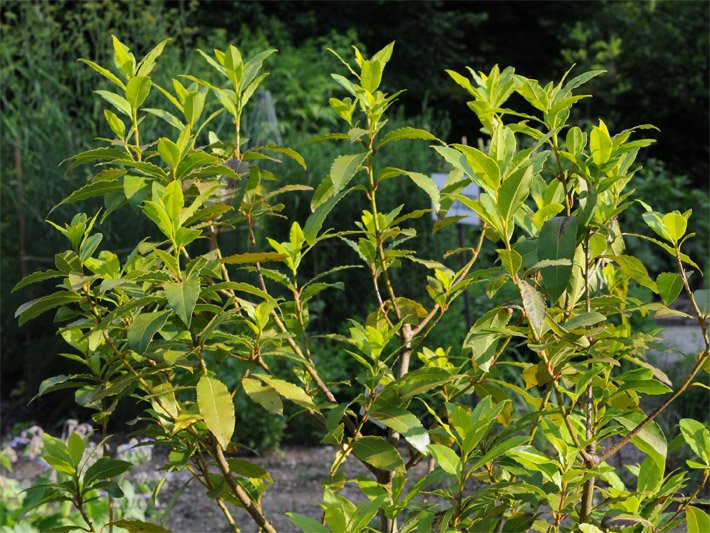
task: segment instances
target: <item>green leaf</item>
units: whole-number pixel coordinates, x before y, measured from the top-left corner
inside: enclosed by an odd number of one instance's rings
[[[349,191],[347,189],[339,192],[317,207],[315,211],[308,217],[304,226],[303,230],[306,241],[309,245],[313,245],[316,241],[319,233],[326,217],[335,206]]]
[[[83,58],[78,60],[87,65],[108,79],[113,83],[125,91],[125,85],[117,76],[107,69],[89,60]]]
[[[517,436],[503,441],[494,446],[472,465],[471,470],[475,470],[486,464],[487,464],[496,459],[503,456],[506,452],[516,447],[523,445],[530,440],[525,436]]]
[[[66,291],[62,291],[27,302],[21,305],[16,311],[14,316],[19,319],[19,325],[22,326],[28,321],[47,311],[66,304],[83,300],[78,294]]]
[[[454,147],[465,155],[467,163],[471,166],[480,185],[490,192],[498,191],[501,180],[501,172],[497,162],[479,150],[475,148],[465,145],[455,144]],[[444,147],[435,147],[443,156],[456,167],[461,164],[451,160],[441,148]]]
[[[377,149],[378,150],[390,142],[397,141],[403,139],[405,139],[438,140],[435,136],[426,130],[410,127],[404,127],[389,132],[383,137],[378,146]]]
[[[158,153],[165,163],[172,168],[176,168],[179,164],[181,160],[181,151],[175,143],[169,139],[164,137],[158,140]]]
[[[164,207],[158,203],[147,199],[143,204],[143,211],[147,217],[153,221],[158,228],[164,233],[166,237],[173,238],[173,223]]]
[[[360,79],[362,88],[371,93],[374,93],[380,85],[382,76],[382,66],[379,61],[373,60],[363,61],[361,65],[361,75]]]
[[[658,293],[658,289],[655,282],[651,279],[645,266],[637,257],[622,255],[620,256],[613,256],[611,257],[619,266],[622,271],[630,278],[634,280],[641,285],[651,290],[655,293]]]
[[[515,214],[529,195],[533,176],[533,166],[529,165],[524,168],[516,171],[510,176],[504,180],[498,192],[498,209],[509,227],[513,220]]]
[[[112,478],[120,475],[126,472],[133,466],[130,462],[107,457],[101,457],[86,470],[83,481],[84,486],[88,487],[97,481]]]
[[[252,374],[252,377],[257,378],[271,387],[279,393],[283,397],[304,408],[318,412],[318,409],[313,400],[302,388],[289,382],[264,374]]]
[[[513,250],[499,249],[497,251],[501,261],[501,263],[505,269],[511,276],[516,276],[522,264],[522,256],[517,252]]]
[[[80,463],[84,453],[85,447],[85,443],[81,436],[74,432],[68,437],[67,448],[68,452],[70,456],[75,467],[78,467],[79,463]]]
[[[331,533],[329,529],[324,526],[318,521],[303,514],[292,512],[285,513],[294,524],[300,529],[302,533]]]
[[[31,274],[25,277],[13,287],[12,292],[15,292],[29,285],[41,282],[46,280],[64,276],[65,274],[59,271],[53,270],[49,270],[45,271],[38,271]]]
[[[221,262],[228,264],[248,264],[268,262],[273,261],[277,261],[279,262],[288,257],[286,254],[271,252],[260,252],[256,253],[250,253],[236,254],[223,258]]]
[[[368,153],[361,153],[363,154],[344,155],[336,157],[330,169],[330,176],[334,191],[336,193],[344,189],[357,172],[361,165],[367,157]]]
[[[534,331],[539,335],[546,315],[546,305],[544,300],[538,291],[537,291],[525,281],[521,281],[519,287],[522,299],[523,307]]]
[[[687,228],[687,219],[678,212],[674,211],[663,216],[663,224],[672,241],[676,243],[685,235]]]
[[[178,180],[173,180],[166,186],[162,196],[162,201],[167,215],[170,219],[173,228],[177,229],[180,225],[180,217],[184,204],[184,196],[182,190],[182,185]]]
[[[228,463],[232,472],[238,475],[252,479],[271,479],[267,471],[257,464],[241,458],[229,458]]]
[[[655,422],[651,422],[640,431],[637,435],[632,438],[631,442],[644,453],[652,458],[663,471],[665,468],[665,460],[667,453],[667,441],[661,429]],[[617,415],[614,419],[630,431],[643,421],[645,417],[639,413],[630,412]]]
[[[455,451],[447,446],[436,444],[431,444],[427,447],[441,468],[449,475],[456,476],[461,465],[461,462]]]
[[[45,394],[58,390],[69,388],[76,388],[84,384],[82,381],[71,381],[76,378],[85,378],[85,376],[78,374],[73,374],[71,375],[59,375],[53,376],[42,381],[39,386],[38,393],[34,396],[30,402],[31,403],[37,398]]]
[[[352,443],[353,453],[361,460],[379,469],[389,471],[404,470],[404,463],[397,449],[383,438],[378,436],[366,436],[357,439]]]
[[[124,195],[130,204],[134,206],[139,206],[145,199],[150,191],[149,181],[144,178],[137,176],[128,175],[124,177],[123,186],[123,191]]]
[[[135,59],[126,46],[122,43],[112,34],[112,41],[114,52],[114,62],[116,66],[127,79],[133,76],[135,68]]]
[[[119,139],[124,139],[126,127],[122,120],[114,113],[107,109],[104,111],[104,115],[107,122],[112,131],[116,134]]]
[[[451,373],[443,368],[429,367],[421,367],[408,373],[403,377],[395,381],[388,386],[394,388],[398,397],[403,400],[408,400],[419,394],[422,394],[436,387],[449,382],[453,379]]]
[[[127,340],[130,347],[135,351],[140,354],[145,352],[153,337],[165,324],[171,312],[164,309],[164,311],[144,313],[140,314],[127,328]]]
[[[667,306],[676,300],[683,288],[683,282],[681,276],[675,273],[662,273],[657,276],[656,283],[659,295]]]
[[[179,131],[181,131],[185,128],[185,124],[173,114],[167,111],[161,109],[153,108],[143,108],[143,111],[151,114],[160,118],[173,127]]]
[[[104,99],[112,105],[120,112],[128,117],[132,116],[130,103],[122,96],[118,95],[118,94],[103,90],[96,90],[95,93],[100,95]]]
[[[706,289],[698,289],[693,294],[700,311],[702,315],[706,316],[710,315],[710,290]]]
[[[261,406],[268,411],[276,414],[283,415],[283,405],[280,397],[274,388],[257,380],[250,378],[243,378],[241,383],[246,395],[253,401]]]
[[[235,428],[235,415],[234,406],[230,392],[222,382],[215,378],[203,375],[200,379],[196,388],[199,411],[208,429],[216,438],[223,449],[227,449]]]
[[[155,67],[156,60],[162,53],[165,46],[172,38],[167,38],[154,47],[141,61],[138,66],[136,73],[137,76],[149,76]]]
[[[101,490],[106,492],[110,496],[114,498],[123,498],[124,496],[123,491],[117,482],[109,480],[104,480],[96,483],[93,487],[96,490]]]
[[[649,492],[655,494],[661,487],[663,480],[663,471],[658,464],[652,457],[648,456],[644,460],[641,465],[639,471],[637,485],[637,491],[642,492]]]
[[[98,196],[102,196],[123,190],[123,184],[118,180],[102,180],[90,183],[71,193],[71,194],[61,201],[59,205],[70,203]]]
[[[607,320],[608,317],[598,312],[590,312],[588,313],[583,313],[573,317],[564,324],[564,327],[569,330],[581,329]]]
[[[274,145],[268,145],[266,146],[260,147],[260,150],[273,152],[277,153],[282,154],[290,158],[300,165],[304,170],[307,170],[307,166],[305,161],[303,157],[296,151],[290,148],[282,146]]]
[[[195,306],[200,294],[200,279],[191,279],[191,280],[166,284],[164,286],[165,291],[168,304],[176,315],[181,319],[186,326],[190,326],[192,316]]]
[[[601,119],[598,126],[593,127],[590,137],[590,146],[593,162],[599,167],[608,161],[611,155],[612,147],[612,142],[607,128],[604,122]]]
[[[356,514],[346,526],[346,531],[354,533],[360,533],[365,530],[371,530],[368,526],[377,513],[382,509],[385,504],[389,502],[389,497],[385,494],[380,494],[371,501],[358,506]]]
[[[45,433],[42,437],[44,448],[42,452],[42,458],[55,469],[61,472],[74,475],[76,471],[76,467],[73,462],[72,458],[63,442]]]
[[[606,70],[591,70],[578,75],[571,79],[565,84],[564,88],[564,92],[571,91],[576,88],[586,83],[593,78],[606,73]]]
[[[680,429],[684,440],[696,455],[703,460],[706,465],[710,465],[710,430],[701,423],[693,419],[685,418],[679,422]]]
[[[414,414],[403,408],[389,405],[384,405],[380,402],[376,402],[368,412],[369,416],[376,419],[383,424],[401,434],[415,449],[424,454],[430,441],[428,433],[420,421]]]
[[[461,448],[467,454],[473,451],[476,446],[480,443],[487,433],[491,425],[506,407],[509,407],[510,402],[506,401],[493,403],[491,396],[486,396],[477,404],[472,413],[460,406],[450,409],[450,417],[455,429],[460,436],[461,440]]]
[[[551,480],[558,475],[561,469],[559,464],[538,450],[533,447],[528,445],[524,445],[510,450],[507,455],[513,458],[524,467],[529,470],[538,471],[543,473],[547,479]]]
[[[710,516],[704,511],[696,507],[688,506],[685,510],[686,521],[687,525],[687,533],[707,533],[710,529]]]
[[[171,530],[165,528],[160,525],[146,522],[134,519],[122,519],[111,523],[115,526],[126,530],[130,533],[172,533]]]
[[[440,192],[435,182],[428,176],[422,173],[406,171],[401,171],[411,179],[413,183],[423,190],[430,198],[435,212],[440,211]]]
[[[93,254],[103,238],[103,236],[101,233],[97,233],[85,239],[82,243],[80,247],[80,252],[79,256],[82,263],[86,262]]]
[[[152,84],[152,80],[145,76],[137,76],[130,79],[127,84],[125,93],[126,95],[126,99],[134,111],[138,109],[144,102],[147,98],[150,92]]]
[[[663,221],[663,216],[659,213],[653,211],[642,213],[642,218],[648,227],[649,226],[657,235],[668,241],[673,241]],[[673,256],[674,254],[672,247],[669,252]]]
[[[542,283],[549,294],[552,302],[556,302],[565,290],[572,272],[572,262],[575,252],[575,245],[578,222],[576,217],[554,217],[544,223],[539,235],[537,249],[538,260],[553,260],[566,259],[570,261],[570,265],[559,265],[546,267],[541,269]]]

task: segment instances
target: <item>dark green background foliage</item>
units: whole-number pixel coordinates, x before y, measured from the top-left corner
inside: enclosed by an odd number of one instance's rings
[[[534,74],[542,80],[558,78],[574,62],[582,69],[605,68],[610,72],[588,86],[594,96],[575,120],[581,123],[591,117],[604,116],[613,132],[646,121],[660,127],[659,141],[648,153],[659,161],[649,161],[636,181],[639,194],[662,212],[693,207],[692,231],[709,236],[707,181],[708,163],[708,11],[707,2],[557,2],[255,2],[231,3],[184,1],[3,2],[1,63],[2,95],[1,277],[2,393],[28,398],[46,376],[64,372],[62,359],[50,356],[63,350],[61,340],[52,333],[51,317],[41,318],[18,330],[13,314],[20,303],[47,291],[41,285],[15,296],[9,291],[25,273],[49,268],[62,238],[43,223],[54,204],[85,181],[86,175],[59,165],[65,158],[86,148],[94,137],[107,136],[102,100],[91,92],[102,85],[97,74],[75,60],[80,56],[107,63],[111,53],[106,34],[117,34],[140,55],[166,36],[176,39],[161,58],[158,80],[179,65],[198,76],[208,68],[193,48],[208,51],[235,41],[247,54],[273,46],[280,52],[268,60],[266,87],[273,94],[279,130],[284,142],[330,131],[337,122],[327,102],[338,89],[326,73],[337,70],[337,60],[326,51],[327,46],[348,56],[351,43],[371,52],[396,39],[398,46],[383,83],[389,93],[406,86],[397,116],[386,128],[408,125],[427,129],[451,143],[465,136],[475,145],[479,134],[465,103],[465,95],[449,81],[442,68],[461,69],[465,64],[486,71],[495,63],[515,66],[521,74]],[[355,295],[367,280],[367,271],[344,271],[345,290],[326,293],[317,323],[324,330],[336,330],[343,318],[365,312]],[[327,174],[335,150],[326,143],[300,147],[309,165],[306,180],[298,166],[279,173],[315,187]],[[114,217],[99,229],[115,251],[148,230]],[[416,147],[397,149],[388,164],[427,171],[439,171],[430,155]],[[345,379],[349,374],[348,362],[333,355],[333,348],[324,342],[313,347],[329,379]],[[335,241],[314,256],[314,272],[336,261],[357,263],[353,250]],[[423,230],[413,246],[431,256],[457,238],[454,228],[446,228],[433,237]],[[410,206],[428,207],[428,198],[399,184],[387,191],[385,211],[417,196]],[[628,244],[654,274],[670,268],[663,257],[640,240]],[[251,443],[255,448],[277,446],[285,428],[277,421]],[[434,334],[462,339],[466,331],[462,322],[447,321]],[[286,216],[303,221],[309,209],[307,196],[289,205]],[[689,253],[704,262],[708,256],[708,242],[698,239]],[[77,208],[64,206],[50,215],[56,222],[69,220]],[[477,316],[491,305],[483,295],[472,293]],[[341,206],[342,220],[351,220],[362,205]],[[309,428],[294,422],[290,438],[306,438]],[[371,21],[385,18],[398,23],[386,31]],[[640,205],[626,211],[631,225],[641,212]],[[17,154],[23,167],[22,198],[18,184]],[[243,245],[243,235],[233,235],[235,252]],[[412,297],[421,296],[425,288],[412,285]],[[262,228],[262,233],[278,239],[272,228]],[[44,409],[47,416],[56,417],[61,410]],[[432,223],[426,216],[417,222],[424,227]],[[214,126],[218,132],[229,124],[225,121]],[[399,275],[419,275],[410,268]],[[484,250],[484,264],[493,250]]]

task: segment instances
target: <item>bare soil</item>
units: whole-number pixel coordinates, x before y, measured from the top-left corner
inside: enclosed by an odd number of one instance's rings
[[[333,447],[324,446],[316,448],[288,448],[270,453],[262,457],[249,459],[269,471],[274,483],[264,495],[262,504],[263,510],[278,532],[300,532],[284,513],[297,512],[320,520],[322,510],[317,506],[322,500],[321,481],[328,477],[329,468],[335,451]],[[193,481],[179,496],[165,524],[169,528],[176,533],[200,533],[230,531],[222,513],[213,501],[205,497],[203,488]],[[257,532],[257,529],[244,509],[230,508],[243,533]],[[165,499],[189,479],[189,473],[183,472],[170,479],[163,491]],[[358,461],[348,461],[343,469],[348,480],[369,473]],[[355,502],[364,501],[365,497],[354,484],[347,484],[341,494]]]

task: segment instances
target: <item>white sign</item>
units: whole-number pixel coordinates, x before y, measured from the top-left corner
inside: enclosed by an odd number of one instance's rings
[[[464,216],[456,223],[460,224],[480,226],[480,219],[476,213],[464,204],[457,200],[451,206],[448,211],[447,216],[451,217],[456,216]],[[480,193],[480,189],[478,185],[471,183],[464,188],[459,194],[472,199],[478,199]],[[444,173],[433,173],[431,176],[440,191],[445,187],[448,174]],[[433,218],[436,219],[437,215],[433,212]]]

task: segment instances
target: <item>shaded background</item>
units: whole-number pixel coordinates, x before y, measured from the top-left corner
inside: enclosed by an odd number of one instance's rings
[[[158,77],[165,81],[183,72],[208,75],[208,69],[194,49],[223,48],[232,41],[249,54],[272,45],[281,51],[265,65],[272,73],[264,84],[273,97],[279,135],[287,145],[338,127],[327,101],[339,91],[328,74],[343,68],[325,48],[332,47],[348,58],[352,43],[371,54],[394,39],[398,42],[384,77],[385,90],[407,89],[390,123],[428,128],[452,143],[465,136],[475,144],[478,125],[466,106],[466,95],[444,73],[445,67],[460,71],[466,66],[486,71],[496,63],[542,81],[557,79],[575,62],[578,70],[604,68],[609,72],[586,86],[595,97],[584,101],[573,120],[580,124],[602,116],[612,132],[648,122],[660,127],[656,145],[645,152],[646,162],[635,183],[639,195],[660,211],[695,209],[693,229],[701,236],[689,245],[689,254],[706,266],[710,239],[708,208],[708,67],[709,5],[706,1],[536,2],[153,2],[134,0],[27,2],[3,0],[1,16],[1,170],[0,265],[2,397],[5,423],[25,417],[54,422],[76,414],[72,398],[55,395],[24,412],[26,403],[46,376],[71,372],[71,363],[56,355],[65,350],[48,315],[18,329],[13,313],[20,304],[47,291],[41,284],[11,295],[11,289],[25,273],[53,268],[53,255],[63,247],[62,238],[43,221],[53,206],[85,181],[87,169],[67,173],[61,162],[109,133],[102,115],[104,104],[91,92],[106,83],[76,59],[81,57],[112,64],[110,34],[115,34],[139,56],[168,35],[175,38],[159,61]],[[344,317],[365,313],[367,308],[347,291],[325,297],[313,312],[317,329],[336,332]],[[286,180],[316,184],[326,175],[336,148],[317,144],[303,149],[310,168],[306,175],[289,165],[281,170]],[[144,228],[116,215],[102,226],[105,245],[117,251],[136,244]],[[387,157],[423,172],[438,170],[438,163],[425,150],[403,148]],[[260,417],[253,447],[277,446],[284,433],[284,420]],[[348,375],[347,363],[325,342],[317,355],[332,380]],[[641,242],[627,243],[653,273],[673,269],[668,260]],[[428,200],[400,187],[387,192],[388,203],[426,207]],[[448,338],[464,338],[463,323],[449,320],[437,333]],[[321,271],[343,250],[324,249],[310,268]],[[52,220],[62,223],[87,205],[64,207],[52,213]],[[639,231],[640,207],[627,210],[627,230]],[[432,250],[443,245],[422,231],[416,246]],[[289,206],[289,216],[305,218],[307,197]],[[355,272],[345,275],[346,287],[354,292],[363,279]],[[482,294],[472,294],[477,311],[491,305]],[[351,221],[360,206],[351,205],[338,219]],[[291,428],[290,434],[301,438],[308,428]],[[452,230],[441,239],[455,239]]]

